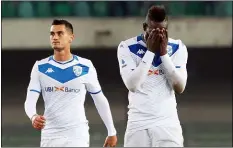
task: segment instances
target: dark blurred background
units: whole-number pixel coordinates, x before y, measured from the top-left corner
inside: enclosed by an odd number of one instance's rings
[[[2,100],[2,146],[39,146],[40,138],[40,132],[33,129],[29,120],[24,111],[24,103],[31,70],[33,65],[36,60],[42,59],[54,53],[49,45],[49,29],[52,19],[61,17],[70,21],[73,23],[76,36],[76,40],[72,49],[73,53],[91,60],[96,68],[103,91],[109,100],[114,120],[118,132],[119,140],[119,146],[123,146],[123,141],[127,118],[127,107],[128,103],[127,96],[128,92],[121,79],[117,60],[117,46],[120,41],[137,35],[142,32],[142,24],[148,8],[153,4],[164,4],[168,11],[170,19],[169,31],[170,37],[174,37],[182,40],[187,47],[189,55],[187,68],[188,70],[188,82],[185,92],[177,97],[179,115],[183,128],[185,142],[185,146],[214,146],[232,146],[232,90],[231,86],[232,78],[232,17],[232,1],[218,2],[205,1],[193,2],[123,2],[91,1],[87,2],[83,1],[77,2],[21,2],[3,1],[2,6]],[[101,119],[98,114],[91,97],[88,93],[85,104],[87,117],[90,125],[91,146],[102,146],[107,133],[106,129]],[[37,106],[39,113],[43,113],[43,99],[40,98]]]

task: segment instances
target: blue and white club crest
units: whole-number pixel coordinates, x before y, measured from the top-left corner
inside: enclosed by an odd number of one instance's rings
[[[172,50],[173,52],[172,47],[173,46],[168,45],[167,48],[167,52],[170,57],[172,54]]]
[[[73,71],[76,76],[80,76],[82,73],[82,67],[78,66],[73,66]]]

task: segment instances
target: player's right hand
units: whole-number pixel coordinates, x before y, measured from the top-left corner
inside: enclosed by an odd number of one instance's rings
[[[154,53],[160,51],[160,41],[161,37],[160,37],[161,35],[160,30],[161,29],[158,28],[154,29],[151,31],[147,40],[146,43],[148,50]]]
[[[43,116],[39,115],[35,115],[32,119],[32,125],[35,129],[40,130],[44,128],[46,120]]]

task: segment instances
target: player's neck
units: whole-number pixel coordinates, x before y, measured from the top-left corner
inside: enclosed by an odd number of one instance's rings
[[[54,60],[59,61],[67,61],[71,59],[72,58],[72,54],[71,54],[70,50],[64,50],[60,51],[54,51]]]

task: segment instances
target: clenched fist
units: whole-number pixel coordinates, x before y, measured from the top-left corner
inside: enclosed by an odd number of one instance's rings
[[[39,115],[34,115],[32,118],[32,125],[35,129],[40,130],[44,128],[46,120],[43,116]]]

